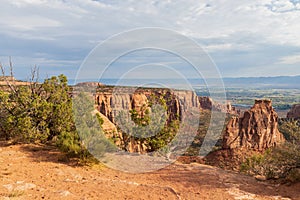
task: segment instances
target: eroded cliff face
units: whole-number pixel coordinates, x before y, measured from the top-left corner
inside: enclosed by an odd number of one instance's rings
[[[150,99],[155,96],[162,98],[166,102],[167,106],[167,111],[171,119],[175,119],[175,115],[176,116],[182,117],[182,112],[186,112],[189,108],[197,108],[206,110],[210,110],[214,109],[218,111],[232,114],[236,114],[237,112],[233,106],[228,101],[226,105],[219,104],[215,102],[209,97],[200,97],[196,95],[193,91],[175,91],[167,89],[137,89],[134,93],[124,92],[115,92],[111,89],[112,90],[99,90],[95,95],[95,102],[99,111],[108,118],[111,122],[115,123],[116,111],[125,110],[136,110],[139,114],[143,115],[142,110],[149,105]]]
[[[145,115],[144,114],[145,108],[149,107],[149,103],[153,97],[160,97],[166,102],[167,106],[167,111],[171,118],[175,118],[175,116],[180,116],[181,110],[185,107],[191,105],[184,105],[189,103],[189,101],[185,101],[180,103],[181,100],[175,97],[175,93],[165,90],[158,91],[145,89],[146,90],[138,90],[133,93],[121,92],[115,92],[111,91],[109,92],[98,91],[95,96],[95,102],[97,106],[97,110],[98,110],[104,115],[113,123],[115,123],[115,119],[119,112],[127,110],[127,111],[134,110],[141,116]],[[184,97],[183,100],[190,97]]]
[[[95,100],[96,108],[103,116],[105,118],[103,127],[110,127],[112,130],[106,129],[104,130],[109,138],[118,138],[117,144],[123,148],[130,152],[135,152],[144,153],[151,150],[145,141],[136,140],[132,137],[128,139],[122,132],[116,128],[117,121],[116,118],[120,115],[120,111],[124,111],[128,113],[134,111],[141,119],[147,113],[151,112],[151,104],[160,104],[165,106],[166,112],[168,117],[165,126],[176,120],[181,120],[183,113],[188,112],[191,108],[194,109],[199,110],[200,106],[197,95],[191,91],[175,91],[168,89],[149,89],[145,88],[132,91],[128,88],[118,88],[115,90],[112,88],[103,87],[98,90],[94,96]],[[111,123],[106,123],[108,119]],[[112,126],[113,123],[115,127]]]
[[[261,151],[271,147],[275,146],[284,142],[284,138],[282,134],[278,131],[278,115],[274,110],[272,106],[272,102],[269,100],[256,100],[254,105],[249,111],[245,111],[242,117],[238,117],[236,116],[232,117],[226,127],[226,131],[223,138],[223,149],[230,149],[243,148]]]
[[[300,104],[297,104],[293,105],[291,109],[287,114],[287,118],[290,119],[300,119]]]

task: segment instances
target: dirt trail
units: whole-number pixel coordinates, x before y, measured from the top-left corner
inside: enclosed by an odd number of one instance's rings
[[[196,164],[185,165],[177,163],[160,170],[154,172],[141,174],[131,174],[118,171],[103,167],[93,168],[76,166],[71,162],[66,163],[60,162],[61,154],[56,149],[52,148],[51,149],[32,145],[25,145],[3,146],[0,146],[0,199],[77,199],[81,200],[94,199],[154,199],[218,199],[234,199],[238,200],[247,199],[300,199],[300,185],[284,186],[286,185],[273,185],[269,183],[256,181],[254,178],[246,176],[204,165]]]

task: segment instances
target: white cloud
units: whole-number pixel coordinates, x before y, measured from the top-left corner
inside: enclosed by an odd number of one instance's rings
[[[269,8],[274,12],[289,12],[295,10],[297,10],[299,5],[298,4],[300,3],[295,1],[293,2],[289,0],[275,0],[274,2],[273,0],[271,4],[268,4]]]
[[[17,31],[28,31],[40,28],[46,28],[57,27],[61,26],[61,23],[58,21],[43,17],[35,15],[31,15],[33,16],[23,16],[18,18],[10,16],[6,16],[2,18],[3,22],[2,21],[2,26],[7,26],[12,28]]]
[[[296,54],[298,55],[293,55],[287,56],[280,58],[278,63],[281,64],[285,64],[289,65],[294,64],[300,64],[300,54]]]
[[[98,41],[102,41],[112,35],[129,29],[141,27],[160,27],[175,30],[198,41],[209,53],[219,53],[237,51],[258,51],[261,55],[269,53],[261,50],[263,46],[276,46],[279,53],[281,46],[293,46],[300,49],[300,25],[299,21],[300,15],[300,4],[295,1],[283,0],[244,0],[236,1],[214,0],[170,0],[166,1],[154,0],[149,0],[134,1],[130,0],[118,1],[101,0],[97,1],[87,0],[2,0],[0,11],[0,36],[4,36],[10,40],[1,42],[0,56],[7,56],[8,52],[13,56],[21,56],[22,51],[27,55],[28,51],[32,51],[32,56],[28,55],[26,62],[34,62],[47,63],[47,61],[33,59],[35,53],[47,53],[49,60],[55,59],[60,61],[62,56],[73,57],[77,61],[84,58],[84,54],[88,53]],[[279,56],[281,64],[290,64],[294,58],[285,58],[286,54],[295,54],[294,49]],[[19,49],[11,49],[15,41],[27,43],[23,47],[16,45]],[[26,40],[39,41],[42,43],[35,42],[33,50]],[[251,57],[245,57],[245,64],[248,58],[252,60],[264,58],[264,56],[254,58],[251,54]],[[49,49],[61,49],[56,54],[53,50],[50,56]],[[273,62],[268,61],[270,66],[276,62],[275,58]],[[74,51],[82,53],[77,55]],[[10,42],[10,46],[6,45]],[[49,43],[42,42],[49,41]]]
[[[25,6],[29,4],[31,5],[36,4],[41,4],[46,3],[46,1],[38,0],[12,0],[10,3],[15,5],[19,7]]]
[[[12,27],[29,28],[41,27],[41,25],[51,28],[59,26],[64,26],[58,31],[65,34],[77,32],[83,35],[91,35],[101,34],[105,37],[118,32],[132,28],[144,26],[155,26],[174,29],[195,38],[213,38],[232,35],[237,32],[242,33],[251,33],[259,37],[263,37],[266,41],[274,43],[281,43],[296,44],[300,46],[300,40],[298,36],[300,32],[298,20],[300,16],[300,12],[277,13],[278,10],[296,8],[298,4],[293,4],[288,0],[280,1],[257,0],[249,1],[244,0],[238,1],[206,0],[198,1],[194,0],[182,1],[101,1],[84,0],[66,1],[53,0],[49,1],[35,0],[22,0],[17,1],[13,1],[0,9],[2,12],[0,22],[5,25],[9,26],[9,22],[14,21]],[[14,15],[11,14],[10,10],[15,10]]]

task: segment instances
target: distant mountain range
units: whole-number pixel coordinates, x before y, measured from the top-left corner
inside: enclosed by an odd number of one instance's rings
[[[300,89],[300,76],[278,76],[276,77],[251,77],[231,78],[223,78],[224,83],[226,88],[231,87],[244,87],[257,88],[255,87],[263,88],[267,88],[282,89],[286,88],[293,89]]]
[[[247,77],[227,78],[223,78],[223,81],[226,88],[250,88],[273,89],[300,89],[300,75],[298,76],[288,76],[266,77]],[[93,79],[77,80],[72,79],[68,81],[71,86],[75,83],[84,82],[100,82],[107,85],[116,85],[133,86],[142,85],[146,82],[150,82],[153,83],[147,86],[160,87],[163,85],[172,85],[176,88],[180,88],[181,85],[186,85],[188,81],[192,86],[198,86],[205,87],[205,79],[190,79],[186,80],[180,79],[156,79],[152,80],[148,79],[124,79],[120,81],[119,79],[103,79],[97,80]],[[212,83],[217,82],[212,79],[208,82]]]

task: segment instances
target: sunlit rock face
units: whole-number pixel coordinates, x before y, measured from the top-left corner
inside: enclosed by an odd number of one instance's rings
[[[266,149],[280,144],[284,142],[284,138],[282,134],[278,131],[278,117],[277,113],[273,109],[271,100],[255,100],[254,106],[249,110],[244,112],[242,117],[233,116],[230,120],[226,127],[226,131],[223,138],[223,149],[228,149],[243,148],[255,150],[262,151]]]

